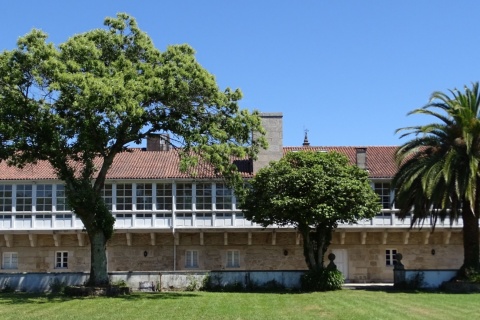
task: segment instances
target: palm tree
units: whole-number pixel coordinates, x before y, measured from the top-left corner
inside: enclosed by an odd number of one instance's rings
[[[470,271],[480,272],[479,220],[480,210],[480,179],[479,175],[480,153],[480,98],[479,83],[473,83],[471,89],[466,87],[463,92],[456,90],[450,90],[448,94],[434,91],[428,104],[422,108],[413,110],[409,114],[422,114],[435,117],[440,122],[398,129],[397,132],[404,132],[401,137],[413,135],[413,139],[403,144],[396,152],[396,159],[399,169],[393,179],[392,186],[396,191],[395,202],[400,209],[399,216],[404,219],[408,214],[413,213],[412,225],[432,215],[434,227],[437,220],[443,221],[449,216],[451,222],[463,218],[463,231],[464,261],[459,274],[464,277]]]

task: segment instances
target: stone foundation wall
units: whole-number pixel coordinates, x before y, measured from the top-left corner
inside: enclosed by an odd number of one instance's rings
[[[256,270],[306,270],[301,238],[298,242],[296,232],[274,232],[266,230],[261,232],[213,232],[189,232],[177,233],[175,238],[172,233],[116,233],[108,244],[107,251],[109,272],[135,271],[188,271],[229,270],[233,271]],[[407,236],[405,231],[397,232],[389,231],[387,235],[382,232],[370,232],[366,233],[349,231],[344,233],[335,232],[327,256],[332,250],[341,249],[346,250],[346,279],[352,282],[393,282],[393,266],[386,266],[386,250],[395,250],[403,255],[403,263],[407,269],[458,269],[463,261],[462,232],[431,232],[411,230]],[[88,272],[90,267],[90,248],[87,236],[80,237],[76,234],[64,234],[55,236],[51,234],[40,234],[33,237],[26,234],[14,234],[9,248],[4,238],[0,236],[0,253],[13,252],[18,253],[18,269],[2,269],[3,273],[16,272]],[[227,268],[227,250],[239,250],[240,268]],[[55,255],[57,251],[68,251],[68,268],[64,269],[55,268]],[[186,268],[186,250],[195,250],[198,254],[198,268]],[[325,265],[329,261],[325,257]]]
[[[463,245],[461,232],[453,232],[448,236],[443,231],[435,232],[413,230],[409,232],[407,239],[405,232],[389,232],[386,237],[382,232],[371,232],[367,234],[364,240],[366,244],[362,244],[362,232],[350,232],[345,234],[343,244],[341,244],[341,235],[335,232],[329,252],[335,249],[347,249],[348,279],[352,282],[393,282],[393,266],[386,266],[386,250],[395,250],[403,255],[402,263],[409,269],[459,269],[463,262]],[[448,237],[448,244],[444,243]]]
[[[273,281],[287,288],[300,288],[300,277],[304,271],[222,271],[200,272],[171,272],[137,271],[135,272],[109,272],[110,281],[113,283],[121,281],[126,283],[133,291],[168,291],[187,290],[191,288],[199,289],[203,284],[206,277],[211,277],[213,285],[219,285],[224,286],[239,283],[245,286],[254,284],[260,286]],[[85,283],[89,277],[89,273],[77,272],[69,272],[57,273],[59,272],[45,273],[32,272],[30,273],[0,273],[0,288],[8,288],[16,291],[27,292],[47,292],[52,290],[55,284],[79,286]]]

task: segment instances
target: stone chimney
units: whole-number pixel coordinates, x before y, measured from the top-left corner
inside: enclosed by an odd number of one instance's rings
[[[356,164],[359,168],[364,169],[368,169],[367,162],[367,158],[366,153],[367,149],[365,148],[356,148]]]
[[[266,135],[265,137],[268,143],[268,149],[266,150],[261,149],[258,155],[257,160],[253,162],[253,172],[256,173],[260,169],[268,165],[272,161],[276,161],[280,160],[283,156],[283,115],[280,111],[275,113],[260,113],[259,115],[261,119],[263,128],[266,130]]]
[[[149,151],[166,151],[170,150],[170,139],[168,134],[150,134],[147,138],[147,146],[146,150]]]

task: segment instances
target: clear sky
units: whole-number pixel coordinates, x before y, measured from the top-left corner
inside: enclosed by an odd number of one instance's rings
[[[88,0],[76,1],[56,0],[2,1],[0,25],[0,50],[9,50],[15,47],[17,39],[35,27],[49,33],[49,41],[59,44],[74,34],[102,27],[104,18],[124,11],[136,18],[140,28],[149,34],[158,49],[163,51],[168,45],[188,43],[196,50],[198,62],[215,75],[220,87],[240,88],[245,96],[241,103],[242,108],[255,109],[265,112],[282,112],[284,116],[284,146],[298,146],[303,142],[304,130],[308,129],[309,143],[316,146],[341,146],[397,145],[403,142],[394,132],[397,128],[425,123],[430,119],[417,116],[406,116],[408,112],[426,104],[432,92],[460,88],[480,80],[480,0],[404,0],[400,1],[378,0],[230,0]]]

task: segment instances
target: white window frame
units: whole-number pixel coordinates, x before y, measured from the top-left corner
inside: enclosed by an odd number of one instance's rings
[[[107,208],[111,211],[113,210],[113,185],[111,184],[105,184],[103,188],[102,187],[101,195],[104,202]]]
[[[13,202],[13,186],[11,185],[5,184],[7,185],[0,185],[0,211],[3,212],[12,212]]]
[[[150,183],[137,183],[136,186],[136,202],[135,200],[136,206],[136,210],[152,210],[153,208],[153,185]]]
[[[378,181],[373,184],[374,190],[379,197],[379,202],[383,209],[387,210],[392,208],[392,200],[391,187],[391,183],[386,181]]]
[[[46,228],[51,228],[52,226],[53,221],[52,218],[52,214],[36,214],[35,216],[34,214],[35,223],[35,227]]]
[[[117,183],[116,186],[116,210],[119,211],[132,211],[133,209],[133,195],[134,191],[132,183]]]
[[[37,184],[35,190],[35,211],[40,212],[50,212],[54,209],[53,208],[54,189],[52,184]]]
[[[12,228],[12,214],[0,214],[0,228],[8,229]]]
[[[157,183],[156,186],[155,194],[156,206],[156,210],[172,210],[173,204],[173,188],[171,183]]]
[[[153,214],[151,213],[136,213],[135,216],[135,220],[134,224],[135,226],[144,227],[151,227],[153,222]]]
[[[198,262],[198,256],[199,258],[198,250],[186,250],[185,253],[185,268],[191,268],[189,269],[197,268],[199,267]]]
[[[68,269],[68,260],[69,256],[68,251],[56,251],[55,254],[55,269]]]
[[[215,200],[216,210],[232,210],[233,208],[233,190],[230,188],[224,183],[218,183],[216,184],[215,193]]]
[[[65,214],[56,214],[55,217],[55,227],[60,228],[68,228],[72,227],[72,220],[73,214],[69,213]]]
[[[176,209],[179,210],[192,210],[193,196],[193,187],[192,183],[177,183],[176,186],[176,192],[175,196],[176,202]]]
[[[55,211],[70,211],[70,208],[67,202],[66,194],[65,185],[59,184],[56,185],[55,193],[56,197],[55,198]]]
[[[18,253],[16,252],[3,252],[2,257],[2,269],[18,269]]]
[[[213,197],[212,190],[213,192],[212,184],[210,183],[197,183],[196,186],[195,198],[196,210],[211,210],[212,208],[212,201]]]
[[[391,248],[385,250],[385,265],[388,267],[393,267],[397,262],[396,255],[398,252],[398,250],[396,249]]]
[[[13,217],[15,217],[15,227],[18,228],[31,228],[32,226],[32,217],[33,215],[29,213],[30,214],[17,214]]]
[[[20,185],[16,185],[15,196],[16,201],[15,202],[15,208],[16,212],[32,212],[33,208],[33,186],[31,185],[26,184],[22,184]],[[21,207],[21,210],[18,209]]]
[[[226,259],[227,257],[226,264],[226,268],[239,268],[240,266],[240,251],[238,250],[227,250]]]

